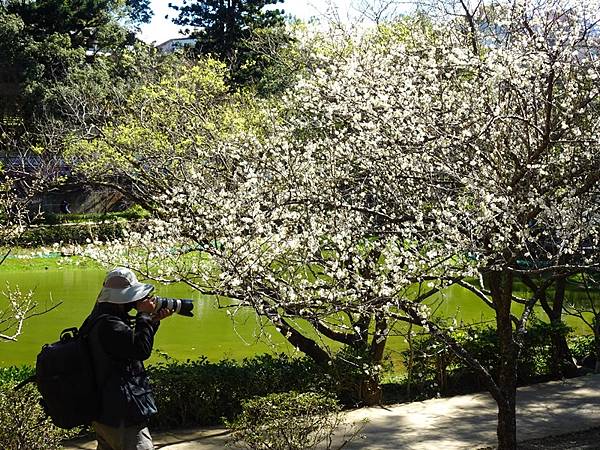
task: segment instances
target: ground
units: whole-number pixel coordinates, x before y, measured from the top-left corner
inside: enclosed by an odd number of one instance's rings
[[[596,427],[588,430],[543,438],[525,441],[519,444],[518,449],[523,450],[591,450],[600,448],[600,427]]]

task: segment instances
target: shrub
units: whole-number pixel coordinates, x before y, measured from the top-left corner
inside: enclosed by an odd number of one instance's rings
[[[159,411],[152,419],[152,425],[157,428],[182,427],[193,425],[212,425],[221,423],[224,417],[230,419],[240,413],[242,401],[252,397],[293,390],[302,391],[335,392],[335,384],[330,376],[321,369],[309,358],[294,358],[284,354],[275,356],[264,354],[238,361],[228,359],[210,363],[205,357],[191,361],[171,361],[149,366],[148,370]]]
[[[0,387],[8,385],[15,385],[26,379],[35,373],[35,368],[31,366],[26,365],[20,366],[0,367]]]
[[[309,392],[304,393],[288,392],[259,397],[242,402],[242,412],[234,421],[225,423],[233,431],[230,443],[236,446],[253,450],[290,450],[311,449],[322,443],[327,449],[332,448],[332,437],[341,426],[343,422],[343,416],[339,404],[334,398],[321,394]],[[337,448],[342,448],[346,443],[357,435],[356,430]]]
[[[101,213],[85,213],[77,214],[73,213],[67,214],[45,213],[39,222],[40,224],[53,225],[69,223],[92,222],[100,222],[126,220],[139,220],[149,217],[150,213],[140,206],[138,205],[134,205],[126,210],[113,212]]]
[[[30,247],[50,245],[54,243],[84,243],[88,240],[99,240],[103,241],[115,239],[123,236],[123,225],[118,222],[104,222],[106,223],[84,224],[70,224],[42,226],[32,227],[25,231],[18,241],[18,245]]]
[[[478,374],[443,344],[428,335],[413,342],[413,349],[403,352],[404,365],[412,368],[404,381],[408,386],[414,398],[429,398],[437,394],[448,395],[483,390],[484,386]],[[552,354],[550,333],[555,330],[552,326],[537,320],[528,328],[518,360],[517,381],[520,385],[534,382],[549,374]],[[473,356],[494,375],[498,373],[499,355],[497,332],[493,327],[470,327],[456,331],[451,335]],[[557,330],[566,335],[570,329],[564,325]]]
[[[569,347],[571,351],[572,356],[581,364],[587,357],[596,355],[595,340],[593,335],[587,335],[583,336],[573,336],[569,337],[568,341]]]
[[[28,385],[17,391],[13,391],[13,383],[1,385],[0,390],[0,447],[4,450],[17,450],[32,449],[57,450],[61,448],[61,440],[70,436],[72,433],[55,427],[45,415],[39,403],[39,395],[34,385]]]
[[[540,320],[535,320],[527,330],[523,345],[520,352],[519,367],[518,366],[520,383],[530,383],[552,373],[552,356],[553,352],[552,341],[552,336],[556,334],[565,337],[573,330],[564,322],[554,323],[547,323]]]
[[[112,213],[119,217],[129,220],[138,220],[145,219],[150,217],[150,213],[141,206],[136,204],[135,204],[126,210],[118,212]]]
[[[336,353],[327,371],[335,382],[335,387],[333,391],[343,405],[357,407],[365,404],[381,403],[381,397],[380,382],[382,374],[393,371],[393,365],[389,356],[384,357],[380,365],[375,365],[369,362],[371,357],[369,345],[362,348],[344,346]]]

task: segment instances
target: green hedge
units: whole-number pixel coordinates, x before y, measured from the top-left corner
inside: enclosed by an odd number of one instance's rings
[[[7,244],[28,247],[47,246],[55,243],[76,244],[83,244],[87,242],[96,240],[105,241],[123,237],[123,232],[127,222],[140,220],[148,217],[150,213],[138,206],[133,206],[128,209],[120,212],[80,214],[46,214],[35,224],[26,230],[16,242],[4,243],[0,241],[0,245]]]
[[[65,243],[82,244],[91,241],[97,240],[104,241],[113,239],[123,237],[123,224],[119,222],[105,222],[103,223],[67,224],[57,225],[41,225],[29,228],[23,234],[18,240],[17,244],[24,247],[28,247],[47,246],[56,243]]]
[[[158,405],[159,412],[152,420],[152,426],[159,428],[184,427],[194,425],[210,425],[222,423],[223,418],[231,419],[241,412],[241,405],[244,400],[273,393],[280,393],[290,391],[309,392],[335,392],[335,384],[331,376],[325,373],[310,358],[293,358],[284,354],[273,356],[266,354],[238,361],[228,359],[210,363],[205,357],[192,361],[180,362],[176,361],[149,366],[148,371]]]
[[[596,353],[595,340],[593,335],[581,335],[579,336],[574,336],[569,338],[569,348],[573,357],[581,364],[587,357],[595,357]]]
[[[205,357],[191,361],[171,361],[147,366],[147,371],[150,377],[159,412],[151,421],[153,428],[169,428],[221,424],[224,418],[232,419],[241,412],[242,401],[258,396],[295,390],[301,392],[336,392],[336,384],[333,379],[308,358],[294,358],[284,354],[274,356],[266,354],[238,361],[227,359],[212,363]],[[29,366],[0,368],[0,387],[14,385],[30,376],[35,370]]]
[[[333,437],[343,422],[340,406],[335,398],[321,394],[309,392],[299,393],[294,391],[257,397],[243,402],[241,414],[232,422],[226,422],[226,426],[231,429],[232,433],[229,441],[230,445],[251,450],[305,450],[318,448],[330,450]]]
[[[62,448],[61,440],[72,437],[78,433],[79,429],[69,430],[63,430],[54,426],[41,407],[39,393],[33,384],[28,384],[17,391],[13,390],[17,384],[35,373],[35,369],[30,366],[0,368],[0,441],[2,450],[40,449],[49,450],[58,450]]]
[[[69,214],[45,213],[38,223],[48,225],[53,225],[70,223],[89,222],[100,222],[126,220],[139,220],[149,217],[150,213],[138,205],[134,205],[126,210],[113,212],[101,213],[87,213],[77,214],[73,213]]]
[[[54,426],[45,415],[39,402],[37,391],[33,385],[26,386],[19,391],[14,391],[12,384],[0,385],[0,443],[2,450],[20,450],[31,449],[58,450],[62,448],[61,440],[74,436],[74,431],[60,429]]]
[[[15,385],[26,379],[35,373],[35,368],[31,366],[24,366],[0,367],[0,386]]]

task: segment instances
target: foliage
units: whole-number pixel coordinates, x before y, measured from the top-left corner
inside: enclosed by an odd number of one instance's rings
[[[53,225],[71,223],[94,222],[117,221],[121,219],[130,220],[137,220],[144,219],[149,217],[149,213],[138,205],[134,205],[126,210],[122,211],[109,212],[105,213],[86,213],[74,214],[76,213],[64,214],[46,213],[40,218],[39,222],[48,225]]]
[[[285,31],[283,11],[276,9],[265,10],[266,5],[277,5],[284,0],[238,0],[230,2],[224,2],[217,0],[194,1],[184,2],[183,6],[171,5],[179,14],[173,21],[177,24],[185,27],[185,34],[190,34],[197,39],[196,49],[200,54],[213,56],[226,63],[232,72],[234,81],[240,84],[245,84],[261,78],[261,73],[269,66],[268,62],[261,58],[250,43],[256,34],[267,33],[276,29],[277,33],[270,36],[277,36],[277,46],[284,45],[289,41],[289,37]]]
[[[35,371],[35,367],[24,365],[26,366],[20,366],[0,367],[0,386],[13,386],[28,378],[29,376],[33,375]]]
[[[138,42],[130,46],[111,50],[111,55],[98,54],[92,63],[80,64],[70,70],[64,77],[46,87],[46,98],[47,104],[44,119],[61,120],[67,124],[57,124],[67,129],[60,130],[59,137],[65,139],[69,131],[78,131],[84,136],[93,135],[95,128],[110,121],[111,116],[117,111],[127,95],[144,84],[152,82],[179,66],[187,66],[185,58],[162,54],[142,43]],[[50,137],[58,133],[54,130],[41,127],[41,132]],[[55,128],[57,123],[51,123]]]
[[[22,98],[21,113],[26,121],[30,122],[35,114],[40,115],[45,107],[41,103],[53,83],[62,81],[73,70],[84,65],[86,61],[86,49],[96,53],[100,50],[115,51],[133,43],[133,32],[136,22],[130,22],[131,29],[126,29],[119,20],[128,16],[140,21],[149,21],[148,2],[136,0],[126,3],[119,0],[88,0],[74,4],[60,0],[43,0],[32,2],[23,2],[10,0],[0,4],[0,59],[10,68],[16,72],[16,77],[22,88]],[[18,111],[20,105],[15,105]]]
[[[253,398],[294,391],[304,393],[317,393],[335,397],[343,406],[354,407],[355,399],[349,398],[342,370],[325,371],[309,358],[295,358],[282,354],[277,356],[261,355],[240,361],[226,360],[211,362],[204,358],[191,361],[168,360],[148,367],[153,389],[159,408],[158,414],[153,417],[151,426],[162,429],[223,424],[224,419],[231,421],[242,412],[242,403]],[[478,373],[429,336],[414,340],[412,365],[408,364],[409,352],[404,352],[405,366],[413,368],[411,372],[395,376],[393,381],[384,381],[382,402],[386,404],[430,398],[437,396],[480,391],[483,386]],[[525,384],[540,380],[549,374],[548,360],[550,351],[544,337],[549,332],[547,324],[538,323],[529,330],[530,339],[525,345],[530,346],[519,360],[519,382]],[[496,374],[499,361],[497,335],[491,327],[458,330],[453,335]],[[0,368],[0,386],[5,390],[32,375],[35,368],[28,366]],[[593,336],[569,337],[569,345],[574,356],[580,361],[594,352]]]
[[[150,209],[156,209],[155,199],[159,193],[167,191],[178,184],[180,179],[193,175],[181,170],[181,161],[196,160],[200,148],[215,147],[229,136],[252,129],[260,130],[264,116],[257,108],[253,99],[243,94],[229,95],[227,85],[228,72],[224,64],[212,59],[203,59],[194,64],[166,65],[156,78],[147,80],[144,84],[134,85],[129,93],[111,108],[110,123],[102,128],[102,136],[95,135],[83,140],[77,134],[71,139],[64,154],[66,158],[87,181],[105,183],[109,180],[117,184],[140,204]],[[147,114],[139,116],[139,110],[145,110]],[[176,133],[181,138],[174,142],[173,138]]]
[[[55,427],[44,413],[39,401],[39,395],[33,385],[28,385],[18,391],[13,390],[14,385],[3,383],[0,387],[0,443],[3,449],[8,450],[34,449],[57,450],[62,449],[61,440],[70,436],[69,432]]]
[[[110,221],[109,222],[95,223],[69,224],[30,227],[22,233],[17,242],[20,246],[29,247],[36,247],[50,245],[55,243],[70,244],[83,244],[87,242],[102,241],[109,241],[123,236],[123,226],[120,222]]]
[[[364,347],[361,342],[354,345],[348,345],[344,346],[332,354],[332,358],[325,370],[335,381],[335,389],[330,392],[335,392],[338,399],[343,405],[355,407],[375,404],[380,404],[383,400],[379,386],[382,376],[391,373],[393,369],[393,365],[388,355],[381,358],[374,358],[368,347]]]
[[[253,358],[247,358],[240,362],[225,359],[217,362],[210,362],[205,358],[185,362],[173,361],[149,366],[148,370],[157,402],[159,414],[151,419],[154,426],[162,428],[181,427],[196,425],[209,425],[220,423],[223,417],[230,419],[240,412],[242,401],[257,396],[293,390],[301,392],[313,391],[322,392],[334,391],[333,381],[307,358],[295,359],[285,355],[260,355]]]
[[[294,450],[320,448],[331,448],[331,440],[343,420],[339,406],[333,398],[317,393],[305,393],[289,392],[250,399],[242,402],[242,412],[234,421],[225,423],[232,431],[231,443],[236,446],[253,450]],[[324,443],[326,447],[319,447]]]
[[[281,95],[295,83],[299,75],[310,63],[308,56],[303,50],[301,43],[302,35],[305,30],[303,25],[299,23],[283,26],[264,28],[254,31],[252,37],[248,42],[249,52],[248,58],[234,75],[237,82],[254,89],[259,96],[266,97]]]
[[[583,335],[579,336],[574,336],[569,338],[569,347],[573,356],[580,364],[587,358],[591,355],[595,356],[597,359],[596,350],[596,345],[595,340],[593,335]]]
[[[426,335],[413,341],[412,348],[403,352],[404,366],[410,368],[405,381],[415,398],[431,398],[437,394],[448,395],[477,391],[485,387],[480,374],[443,344],[430,336]],[[550,336],[553,331],[557,331],[566,337],[570,330],[564,323],[558,330],[553,330],[551,325],[540,321],[534,321],[528,328],[523,341],[517,365],[517,384],[529,384],[545,379],[551,372],[551,363],[552,351],[550,343]],[[452,337],[486,368],[494,377],[498,377],[501,361],[497,331],[491,326],[482,327],[476,326],[453,331]],[[583,338],[570,341],[575,351],[579,353],[588,346],[580,345],[588,339]]]
[[[595,367],[594,369],[596,373],[600,372],[600,310],[592,293],[597,292],[600,285],[597,279],[596,274],[592,271],[585,271],[580,273],[578,279],[574,280],[583,288],[582,292],[583,298],[577,301],[574,299],[569,299],[569,304],[563,306],[564,311],[569,315],[579,318],[590,330],[594,336],[594,342],[595,348],[589,350],[587,354],[587,363],[591,359],[595,360]]]
[[[289,341],[324,365],[332,359],[321,336],[369,349],[372,362],[381,361],[383,345],[396,320],[419,324],[463,358],[479,373],[499,405],[499,447],[512,449],[516,444],[515,403],[518,353],[523,347],[526,325],[543,289],[531,289],[518,297],[513,288],[513,278],[548,274],[547,284],[575,272],[599,269],[600,207],[596,197],[600,179],[598,132],[600,55],[597,38],[598,1],[561,0],[534,2],[443,2],[443,17],[412,18],[403,24],[402,40],[378,35],[380,28],[358,33],[336,28],[302,44],[309,48],[314,62],[280,100],[260,103],[261,127],[232,127],[217,140],[203,138],[205,109],[186,108],[186,120],[197,125],[192,129],[179,121],[158,136],[129,132],[142,129],[149,106],[138,102],[135,114],[122,115],[95,140],[82,144],[128,156],[135,175],[145,171],[149,176],[132,180],[152,195],[159,217],[142,233],[130,233],[127,240],[111,246],[111,255],[92,248],[89,255],[120,261],[160,279],[184,280],[204,293],[228,297],[268,318]],[[435,321],[425,301],[452,284],[472,292],[495,311],[501,374],[496,377],[450,334],[450,328]],[[182,117],[167,106],[156,124]],[[151,159],[141,149],[149,140],[155,153]],[[148,248],[148,255],[131,254],[131,247]]]

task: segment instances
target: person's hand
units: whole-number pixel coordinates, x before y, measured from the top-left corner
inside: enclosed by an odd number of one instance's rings
[[[167,317],[171,316],[173,314],[173,310],[162,308],[157,313],[153,315],[153,319],[154,321],[158,321],[162,320]]]
[[[138,312],[143,312],[151,314],[153,314],[155,309],[155,302],[153,298],[154,297],[149,296],[137,301],[135,306]]]

